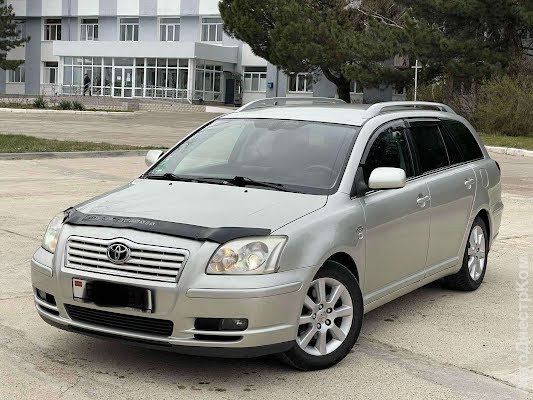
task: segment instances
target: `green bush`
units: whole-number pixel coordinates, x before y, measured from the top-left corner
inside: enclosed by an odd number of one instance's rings
[[[47,106],[47,104],[43,97],[44,96],[39,96],[34,100],[33,105],[33,107],[39,109],[45,109]]]
[[[73,108],[73,104],[70,101],[66,100],[61,100],[59,104],[59,108],[62,110],[70,110]]]
[[[73,103],[72,101],[72,108],[75,110],[81,111],[85,111],[86,109],[84,105],[78,101],[74,101]]]
[[[474,123],[479,131],[487,134],[513,136],[520,136],[533,137],[533,77],[526,73],[511,76],[505,76],[501,78],[492,80],[484,84],[479,91],[478,102],[473,118]]]

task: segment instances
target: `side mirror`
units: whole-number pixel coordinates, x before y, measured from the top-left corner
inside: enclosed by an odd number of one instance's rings
[[[145,157],[145,163],[148,167],[152,166],[155,162],[157,162],[160,157],[162,156],[163,152],[160,150],[149,150]]]
[[[373,170],[369,178],[369,188],[374,190],[383,189],[395,189],[404,187],[406,184],[406,174],[404,170],[400,168],[380,167]]]

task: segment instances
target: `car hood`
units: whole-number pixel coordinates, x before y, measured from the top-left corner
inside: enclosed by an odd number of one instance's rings
[[[240,227],[269,229],[273,231],[305,215],[322,208],[327,203],[327,196],[312,195],[263,189],[187,182],[173,182],[138,179],[126,186],[88,201],[74,207],[83,213],[125,217],[137,217],[213,228],[228,227]]]

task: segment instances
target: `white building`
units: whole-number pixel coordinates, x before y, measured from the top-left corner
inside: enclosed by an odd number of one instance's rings
[[[335,96],[335,86],[324,78],[303,74],[288,76],[261,58],[254,55],[249,46],[224,34],[218,7],[218,0],[8,0],[13,6],[20,34],[32,38],[27,44],[10,52],[7,59],[24,60],[24,64],[15,71],[0,71],[0,94],[83,94],[85,73],[91,79],[90,94],[94,96],[169,98],[179,98],[233,104],[272,96]],[[352,98],[356,101],[362,101],[362,91],[354,84]]]

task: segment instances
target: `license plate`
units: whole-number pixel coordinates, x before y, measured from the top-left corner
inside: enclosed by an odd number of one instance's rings
[[[99,281],[89,281],[82,279],[75,278],[72,280],[73,296],[75,300],[92,303],[98,306],[106,307],[129,308],[146,312],[153,312],[153,303],[151,290],[132,286]]]

